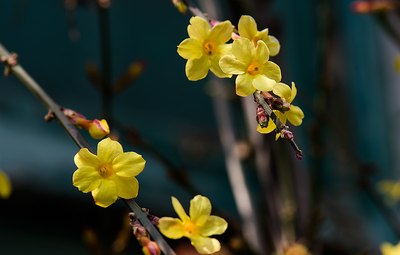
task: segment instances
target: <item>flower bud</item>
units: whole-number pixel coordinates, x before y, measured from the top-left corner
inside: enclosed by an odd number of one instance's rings
[[[143,253],[146,255],[160,255],[160,249],[157,243],[153,241],[146,237],[142,237],[140,241],[143,248],[142,249]]]
[[[101,120],[95,119],[90,123],[88,131],[91,137],[95,139],[101,139],[110,133],[110,130],[107,121],[104,119]]]
[[[181,0],[172,0],[173,5],[177,8],[180,13],[185,14],[186,14],[187,10],[187,7],[185,3]]]

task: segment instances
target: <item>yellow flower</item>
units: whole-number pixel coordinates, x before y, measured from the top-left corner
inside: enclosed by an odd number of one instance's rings
[[[269,51],[266,45],[262,40],[258,41],[256,47],[248,38],[238,38],[232,44],[232,54],[222,57],[220,61],[220,67],[225,73],[238,75],[236,79],[236,94],[240,96],[249,96],[257,90],[264,91],[271,91],[276,83],[281,80],[281,71],[278,65],[268,60],[269,58]]]
[[[292,82],[292,89],[287,85],[283,83],[277,83],[273,89],[273,93],[278,96],[285,102],[290,103],[290,108],[288,111],[281,112],[275,109],[274,112],[281,122],[285,125],[287,120],[295,126],[300,126],[304,117],[304,114],[300,107],[291,104],[292,103],[297,93],[297,89],[294,82]],[[268,133],[273,131],[276,127],[275,123],[271,120],[270,120],[267,127],[263,128],[258,124],[257,131],[261,133]]]
[[[98,143],[97,155],[92,154],[86,147],[82,149],[74,156],[74,162],[78,168],[73,175],[73,185],[84,193],[91,192],[96,204],[102,207],[107,207],[116,201],[118,197],[129,199],[136,197],[138,194],[139,184],[135,177],[144,169],[145,161],[142,156],[134,152],[123,152],[123,148],[119,142],[106,138]]]
[[[380,181],[377,186],[377,187],[379,191],[387,196],[388,200],[389,203],[393,203],[399,201],[400,199],[400,182],[391,180],[383,180],[385,181]]]
[[[209,70],[215,74],[218,77],[222,78],[227,77],[231,77],[231,75],[224,73],[219,66],[219,61],[222,55],[224,55],[230,50],[230,45],[224,43],[230,40],[233,29],[232,25],[230,21],[226,21],[219,23],[212,28],[206,20],[200,17],[196,16],[190,19],[190,24],[187,29],[190,38],[186,39],[179,44],[177,52],[183,58],[188,60],[186,64],[186,75],[188,79],[194,81],[202,79],[206,77]]]
[[[1,171],[0,172],[0,198],[2,198],[6,199],[10,197],[12,191],[12,187],[9,179],[5,172]]]
[[[211,211],[211,204],[208,198],[197,194],[190,202],[189,217],[186,213],[179,201],[174,197],[172,197],[172,203],[175,211],[180,219],[168,217],[164,217],[159,220],[159,224],[158,226],[162,234],[171,239],[178,239],[184,236],[190,239],[191,243],[200,254],[210,254],[219,251],[221,247],[220,242],[216,239],[208,236],[224,233],[227,228],[227,222],[221,217],[210,215]]]
[[[268,35],[269,31],[270,30],[266,29],[259,31],[257,29],[257,25],[254,19],[250,16],[246,15],[242,15],[240,19],[239,20],[238,27],[238,31],[240,36],[243,37],[250,39],[256,46],[258,41],[258,40],[262,40],[267,46],[270,52],[270,56],[275,56],[279,53],[280,49],[280,44],[278,40],[273,36]]]
[[[381,250],[382,255],[396,255],[400,254],[400,241],[397,245],[393,245],[389,243],[386,242],[382,244],[380,248]]]

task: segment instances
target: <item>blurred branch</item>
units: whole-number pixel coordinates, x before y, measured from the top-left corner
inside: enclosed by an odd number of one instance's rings
[[[54,101],[26,71],[19,64],[15,63],[15,65],[6,67],[11,69],[11,71],[25,87],[31,91],[45,106],[49,111],[53,112],[55,116],[79,148],[86,148],[93,152],[93,150],[88,143],[74,126],[67,118],[60,109],[60,106],[54,102]],[[136,203],[134,199],[121,199],[137,216],[139,221],[140,221],[154,239],[159,245],[164,254],[175,255],[175,253],[166,242],[158,231],[149,220],[146,215],[142,210],[140,206]],[[10,54],[4,46],[0,42],[0,58],[5,59],[9,58]]]

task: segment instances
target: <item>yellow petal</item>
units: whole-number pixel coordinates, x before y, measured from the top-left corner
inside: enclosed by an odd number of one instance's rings
[[[236,79],[236,94],[240,96],[248,96],[254,93],[256,90],[252,84],[253,80],[253,77],[250,75],[246,73],[244,74],[238,75]]]
[[[230,21],[226,20],[228,21],[226,21],[219,23],[212,28],[208,38],[209,41],[212,41],[218,44],[221,44],[226,42],[230,40],[232,32],[233,32],[233,27]]]
[[[254,52],[254,61],[258,63],[263,63],[263,64],[267,62],[269,58],[269,50],[265,43],[261,40],[257,42],[257,45]]]
[[[220,44],[218,47],[218,53],[220,58],[226,55],[228,55],[232,54],[232,45],[231,43],[229,44]]]
[[[301,125],[302,121],[304,117],[304,114],[300,107],[292,105],[290,106],[290,110],[285,113],[287,114],[285,114],[290,123],[294,125],[294,126],[298,126]]]
[[[251,41],[256,34],[257,32],[257,25],[254,19],[250,16],[246,15],[242,15],[238,23],[238,30],[241,37],[244,37],[250,39]]]
[[[235,57],[232,55],[229,55],[222,57],[219,62],[219,65],[223,72],[229,74],[242,74],[246,72],[246,67],[248,66],[244,63],[240,61]]]
[[[243,62],[246,66],[247,67],[252,61],[252,52],[253,52],[255,48],[254,44],[248,39],[246,38],[240,38],[235,40],[232,44],[232,53],[239,61]]]
[[[387,242],[385,242],[381,245],[380,249],[381,248],[382,255],[396,255],[400,254],[400,241],[397,245],[393,245]]]
[[[268,36],[268,41],[266,42],[267,46],[268,47],[270,52],[270,56],[275,56],[279,53],[280,49],[280,44],[278,40],[273,36]]]
[[[183,225],[181,220],[175,218],[167,217],[163,217],[159,219],[159,222],[158,227],[161,233],[165,236],[172,239],[178,239],[183,237],[185,231],[184,230],[184,225]]]
[[[222,78],[229,78],[233,75],[223,72],[219,64],[220,57],[212,57],[210,63],[210,71],[214,73],[217,77]]]
[[[84,193],[86,193],[92,191],[97,188],[100,184],[101,178],[102,178],[99,173],[95,168],[88,166],[83,166],[75,171],[73,175],[73,185],[78,188],[78,189]]]
[[[288,102],[291,103],[292,103],[292,102],[296,96],[297,94],[297,90],[296,86],[294,82],[292,82],[291,93],[291,94],[290,98]]]
[[[124,177],[133,177],[138,175],[144,168],[146,162],[142,157],[142,156],[134,152],[125,152],[116,156],[112,163],[113,169],[116,175]]]
[[[291,94],[292,92],[289,86],[283,83],[277,83],[275,87],[274,85],[273,92],[274,94],[282,98],[287,102],[289,102],[291,98]]]
[[[190,205],[189,214],[192,222],[197,225],[201,225],[205,223],[210,215],[211,211],[211,204],[208,198],[200,195],[196,195],[190,202]]]
[[[7,175],[2,171],[0,171],[0,197],[5,199],[10,197],[12,190],[11,182],[10,181]]]
[[[98,143],[97,156],[101,163],[111,163],[114,159],[118,155],[123,153],[123,149],[120,143],[109,138],[105,138],[107,139],[104,139]]]
[[[269,78],[264,75],[256,75],[254,78],[252,83],[255,89],[262,91],[272,91],[276,83],[275,81]]]
[[[393,247],[393,245],[387,242],[383,242],[385,243],[381,244],[380,249],[382,253],[382,255],[391,255],[391,251]]]
[[[267,77],[276,81],[277,82],[278,82],[282,79],[280,67],[276,64],[270,61],[268,61],[263,65],[262,72],[263,74],[267,76]]]
[[[275,130],[276,129],[276,125],[275,124],[272,120],[270,117],[267,127],[264,127],[264,128],[259,125],[257,126],[257,130],[259,133],[266,134],[271,132]]]
[[[210,66],[208,58],[204,54],[201,58],[197,59],[189,59],[186,64],[186,76],[187,76],[189,80],[194,81],[200,80],[206,77],[208,73]]]
[[[103,179],[102,179],[100,184],[98,188],[92,191],[92,195],[95,201],[96,205],[103,207],[107,207],[112,204],[116,201],[118,197],[117,194],[117,188],[115,182],[111,180]]]
[[[190,220],[189,216],[188,216],[180,203],[176,198],[172,196],[171,198],[172,200],[172,204],[175,211],[180,218],[181,220],[186,221]]]
[[[90,166],[96,168],[100,165],[100,163],[97,157],[97,156],[92,153],[86,148],[81,148],[78,153],[75,155],[74,160],[75,163],[78,168],[85,166]]]
[[[220,234],[224,233],[228,226],[228,223],[222,218],[217,216],[213,216],[213,215],[209,217],[208,217],[207,221],[201,226],[199,227],[199,231],[201,236],[208,236]]]
[[[194,246],[198,253],[203,254],[211,254],[216,252],[220,250],[221,249],[220,242],[217,240],[218,239],[205,237],[204,237],[197,236],[189,238],[191,239],[191,244]]]
[[[210,32],[211,28],[208,22],[204,19],[198,16],[197,16],[190,18],[190,24],[187,29],[188,31],[189,37],[198,40],[202,43],[208,36]]]
[[[186,39],[179,44],[178,47],[177,51],[180,56],[185,59],[194,59],[199,58],[203,55],[203,51],[202,44],[198,40],[190,38]]]
[[[133,178],[120,177],[116,176],[113,179],[116,184],[118,197],[124,198],[125,199],[129,199],[137,197],[139,188],[139,184],[137,179],[133,177]]]

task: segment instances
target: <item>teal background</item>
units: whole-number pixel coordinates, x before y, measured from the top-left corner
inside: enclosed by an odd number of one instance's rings
[[[270,32],[281,40],[281,53],[273,60],[281,66],[285,83],[296,82],[299,92],[295,102],[305,111],[303,126],[292,129],[305,154],[303,161],[290,160],[295,169],[305,175],[314,186],[305,188],[310,204],[314,203],[323,216],[318,236],[323,244],[315,249],[328,254],[377,254],[380,243],[384,241],[395,243],[399,238],[379,207],[364,188],[363,181],[368,180],[373,184],[384,178],[396,178],[399,170],[396,163],[395,124],[396,112],[392,111],[391,84],[386,72],[393,67],[387,56],[387,45],[394,47],[372,16],[354,14],[350,9],[350,0],[331,1],[283,0],[264,5],[264,1],[255,1],[256,10],[238,1],[222,1],[224,18],[230,18],[235,25],[241,14],[252,14],[260,23],[270,27]],[[112,79],[116,80],[133,60],[143,60],[146,64],[145,71],[136,82],[114,98],[113,113],[116,119],[135,128],[145,140],[152,144],[166,157],[177,166],[186,169],[189,178],[200,193],[211,198],[213,206],[234,219],[239,220],[226,172],[207,80],[196,82],[189,82],[184,73],[185,61],[176,54],[176,47],[187,35],[188,16],[180,15],[169,1],[139,1],[115,0],[110,11],[112,66]],[[89,227],[103,233],[104,245],[110,245],[126,212],[123,203],[118,203],[105,210],[95,206],[90,195],[81,193],[72,185],[71,176],[76,168],[72,160],[77,148],[57,123],[47,123],[42,120],[47,110],[13,77],[6,78],[0,77],[0,168],[10,176],[15,191],[9,200],[0,200],[0,254],[63,254],[90,254],[82,241],[82,229]],[[0,0],[0,42],[11,51],[17,52],[21,64],[42,87],[61,105],[79,111],[89,118],[101,118],[101,95],[85,76],[84,65],[90,62],[100,67],[99,18],[94,5],[80,6],[75,12],[80,38],[74,41],[68,35],[69,31],[67,13],[61,1]],[[145,171],[139,176],[140,186],[139,204],[160,215],[174,215],[169,197],[176,196],[187,208],[191,195],[168,177],[165,168],[149,151],[126,143],[124,147],[142,154],[147,161]],[[252,188],[257,197],[263,196],[250,169]],[[244,137],[242,116],[238,112],[236,121],[238,133]],[[233,111],[240,112],[240,100],[232,99]],[[279,140],[284,152],[294,157],[293,152]],[[329,68],[324,70],[326,53],[329,52]],[[270,144],[274,139],[259,136]],[[329,16],[333,25],[323,24]],[[237,10],[235,6],[249,7]]]

